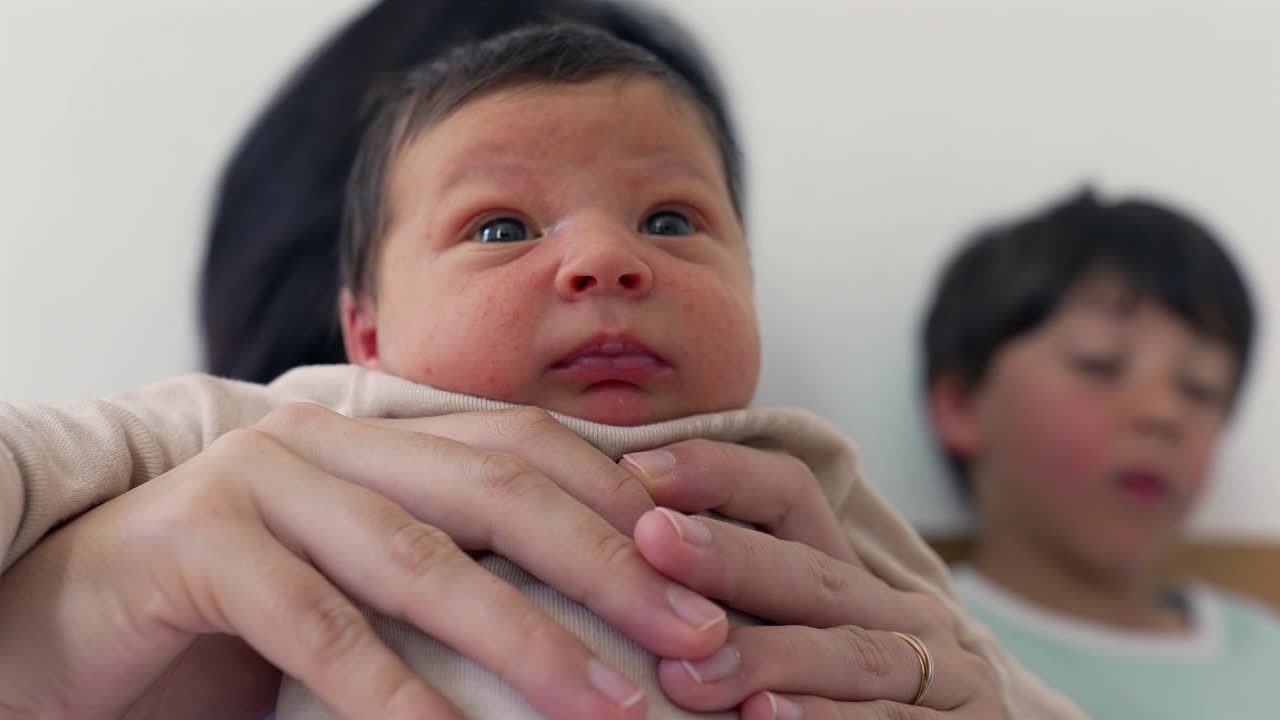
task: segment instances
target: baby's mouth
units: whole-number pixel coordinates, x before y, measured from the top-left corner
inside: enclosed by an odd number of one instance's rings
[[[550,366],[551,371],[578,381],[592,384],[615,381],[629,383],[640,383],[671,367],[664,359],[639,342],[625,338],[596,338],[583,344]]]

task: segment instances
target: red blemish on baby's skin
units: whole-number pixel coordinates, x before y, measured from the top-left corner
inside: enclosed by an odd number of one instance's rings
[[[482,379],[478,394],[493,399],[505,401],[511,401],[513,396],[512,388],[508,382],[504,379],[500,379],[497,373],[493,372],[489,372],[484,375]]]
[[[503,321],[502,325],[505,327],[510,327],[519,324],[523,317],[523,312],[518,309],[514,309]]]
[[[685,301],[681,303],[682,310],[686,313],[694,313],[697,309],[697,304],[691,301]]]

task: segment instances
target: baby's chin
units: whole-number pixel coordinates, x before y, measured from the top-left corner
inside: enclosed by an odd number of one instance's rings
[[[651,424],[705,412],[675,398],[656,395],[628,383],[601,383],[568,397],[562,396],[543,398],[537,404],[548,410],[602,424],[618,426],[637,426]]]

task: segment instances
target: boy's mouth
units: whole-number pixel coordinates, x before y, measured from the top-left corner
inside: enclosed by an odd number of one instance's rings
[[[591,384],[615,381],[634,383],[642,382],[669,368],[670,364],[663,358],[638,341],[622,336],[598,336],[582,344],[549,367],[551,371],[574,380]]]
[[[1172,498],[1174,488],[1167,478],[1157,472],[1146,470],[1134,470],[1121,473],[1116,480],[1117,487],[1127,495],[1145,504],[1163,504]]]

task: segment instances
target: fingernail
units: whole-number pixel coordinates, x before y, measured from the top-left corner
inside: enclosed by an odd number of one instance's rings
[[[679,585],[672,584],[667,587],[667,597],[670,605],[678,616],[695,627],[700,633],[726,620],[725,612],[719,606],[707,599]]]
[[[622,457],[639,472],[642,480],[646,480],[650,483],[654,482],[661,476],[669,472],[676,465],[676,457],[671,452],[664,450],[652,450],[627,454]]]
[[[767,692],[766,694],[769,698],[774,720],[802,720],[803,715],[803,711],[799,705],[793,701],[787,698]]]
[[[700,546],[709,544],[711,540],[711,531],[705,524],[687,515],[665,508],[660,507],[656,509],[669,520],[678,536],[687,543]]]
[[[640,702],[644,697],[643,692],[636,684],[612,668],[604,664],[597,659],[593,658],[588,662],[588,673],[589,681],[595,689],[611,701],[616,703],[623,709],[629,708]]]
[[[696,662],[682,661],[682,665],[691,677],[700,685],[718,682],[732,675],[739,667],[741,658],[739,652],[732,645],[725,645],[713,655]]]

